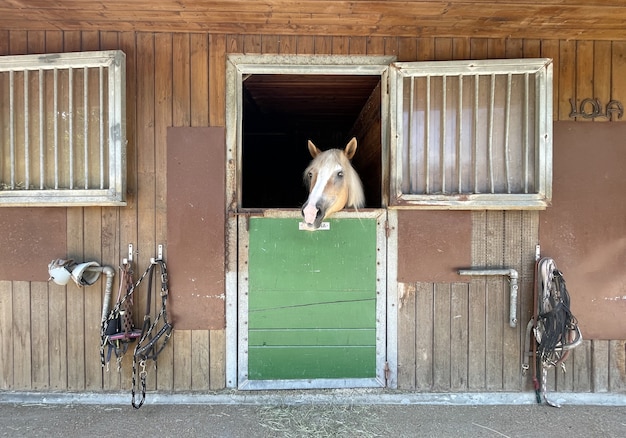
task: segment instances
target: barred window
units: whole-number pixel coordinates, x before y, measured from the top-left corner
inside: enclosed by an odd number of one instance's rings
[[[119,50],[92,52],[36,55],[0,56],[0,206],[64,206],[125,205],[126,152],[125,118],[125,54]]]
[[[513,59],[505,60],[394,63],[391,69],[391,106],[396,118],[391,124],[391,178],[390,203],[397,206],[435,208],[482,209],[545,208],[551,199],[552,159],[552,67],[550,59]]]

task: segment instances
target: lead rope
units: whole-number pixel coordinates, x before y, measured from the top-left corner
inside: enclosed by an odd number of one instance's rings
[[[537,376],[538,361],[537,352],[537,343],[535,338],[533,336],[532,349],[532,376],[536,399],[537,403],[541,403],[540,385]],[[533,331],[536,330],[537,317],[538,311],[538,278],[536,278],[534,284],[534,296],[533,300],[535,312],[532,319],[532,327]],[[535,267],[535,272],[538,276],[539,259],[536,260]],[[530,333],[526,335],[530,337]]]
[[[120,276],[119,286],[116,304],[103,322],[101,330],[101,345],[100,352],[102,365],[109,372],[109,364],[113,351],[116,356],[117,371],[120,372],[122,358],[128,348],[129,343],[134,341],[138,334],[133,330],[132,321],[132,315],[133,295],[134,289],[132,279],[132,269],[130,265],[125,264],[119,268]],[[106,345],[108,350],[106,356],[104,350]]]
[[[557,268],[553,259],[543,258],[536,264],[535,299],[535,305],[534,328],[535,342],[533,342],[533,380],[537,397],[537,402],[541,404],[541,397],[549,406],[562,407],[558,403],[551,401],[547,396],[547,368],[560,366],[566,373],[565,362],[571,350],[582,343],[582,336],[576,319],[570,311],[570,299],[562,273]],[[537,368],[541,368],[541,386],[537,381]],[[539,297],[538,290],[541,286],[541,296]]]
[[[135,409],[139,409],[145,402],[147,373],[146,368],[146,361],[151,358],[155,363],[156,369],[156,361],[159,354],[167,344],[171,336],[173,329],[173,325],[168,321],[166,308],[168,293],[169,295],[167,269],[164,260],[153,260],[142,278],[147,275],[148,277],[148,284],[146,308],[141,336],[136,344],[133,356],[132,379],[132,405]],[[150,319],[152,282],[155,264],[159,266],[161,274],[160,278],[161,282],[161,310],[152,324]],[[136,397],[137,376],[139,377],[141,389],[141,398],[137,404]],[[153,332],[162,319],[163,325],[154,337]],[[141,368],[141,372],[137,373],[138,364]]]

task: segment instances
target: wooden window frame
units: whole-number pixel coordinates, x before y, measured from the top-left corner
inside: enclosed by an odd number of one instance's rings
[[[125,53],[119,50],[35,55],[0,56],[0,85],[7,91],[0,112],[0,152],[3,157],[0,163],[0,206],[124,206],[126,193]]]
[[[552,192],[552,59],[513,59],[470,61],[451,61],[394,63],[390,69],[390,106],[391,110],[390,161],[390,206],[398,208],[455,209],[545,209],[550,203]],[[437,164],[447,160],[445,152],[429,151],[426,145],[426,154],[417,158],[411,156],[407,149],[412,148],[406,121],[411,115],[409,110],[405,110],[404,80],[414,78],[442,78],[444,96],[441,101],[446,102],[446,78],[466,78],[469,77],[523,75],[531,81],[532,94],[528,100],[532,100],[531,117],[531,131],[527,138],[533,161],[528,164],[531,189],[521,193],[496,189],[486,190],[446,190],[444,182],[438,181],[443,188],[439,192],[411,190],[411,183],[407,181],[413,169],[407,170],[411,164],[434,153]],[[441,143],[445,145],[447,135],[457,138],[451,142],[472,141],[461,132],[446,133],[444,127],[435,136],[441,135]],[[450,107],[446,117],[446,105],[442,104],[435,116],[447,121],[458,117],[459,110]],[[495,113],[492,90],[491,107],[485,109],[485,113]],[[445,179],[444,164],[438,172],[440,179]],[[430,142],[427,136],[414,141]],[[430,112],[429,101],[424,112]],[[461,149],[457,148],[457,155],[461,156]],[[476,164],[479,159],[469,158]],[[463,96],[456,100],[463,102]],[[441,122],[441,127],[448,124]],[[489,124],[489,119],[483,123]]]

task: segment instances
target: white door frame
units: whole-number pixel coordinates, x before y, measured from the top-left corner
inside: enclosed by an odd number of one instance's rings
[[[227,59],[226,74],[226,208],[227,216],[226,267],[226,388],[237,388],[239,379],[238,338],[238,295],[243,273],[239,272],[240,258],[238,249],[239,241],[239,216],[249,214],[241,209],[242,130],[243,84],[244,77],[251,74],[277,74],[360,75],[381,76],[381,153],[383,184],[389,181],[389,117],[388,70],[395,57],[387,56],[284,55],[229,55]],[[397,213],[390,209],[386,225],[387,252],[386,273],[386,354],[385,369],[387,388],[397,388]],[[382,190],[384,206],[388,204],[386,190]]]

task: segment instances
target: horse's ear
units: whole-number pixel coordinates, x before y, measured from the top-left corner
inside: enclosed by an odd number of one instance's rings
[[[353,137],[344,149],[344,153],[347,157],[348,159],[352,159],[356,152],[357,146],[357,141],[355,137]]]
[[[322,152],[315,146],[311,140],[308,140],[308,149],[310,153],[310,155],[314,158]]]

